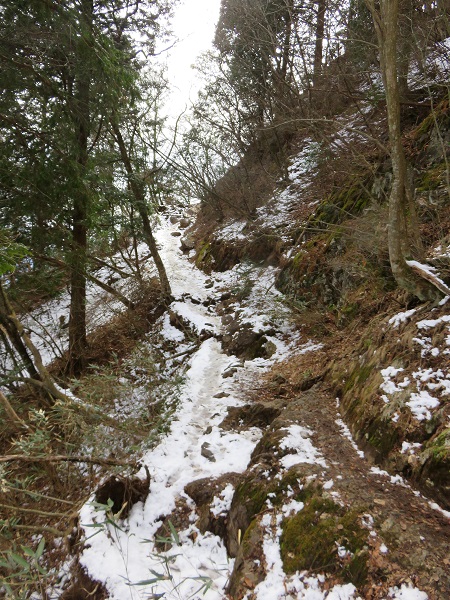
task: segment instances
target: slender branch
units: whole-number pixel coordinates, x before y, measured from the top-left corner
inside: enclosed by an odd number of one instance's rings
[[[5,411],[9,418],[12,422],[16,429],[29,429],[28,425],[19,417],[14,409],[4,394],[0,390],[0,403]]]
[[[0,508],[8,510],[15,511],[23,513],[35,514],[40,516],[49,517],[59,517],[64,518],[70,515],[71,513],[48,512],[35,509],[24,508],[20,506],[16,506],[4,504],[0,504]]]
[[[13,461],[33,463],[34,462],[40,463],[53,462],[67,462],[93,464],[104,466],[115,466],[130,467],[134,469],[138,469],[138,464],[134,462],[124,461],[113,459],[109,459],[95,458],[87,456],[50,455],[44,456],[14,455],[7,455],[3,456],[0,456],[0,463],[3,463]]]
[[[70,505],[73,506],[77,503],[67,500],[47,495],[41,493],[36,491],[32,491],[25,489],[19,488],[8,484],[7,489],[11,490],[25,494],[29,496],[34,499],[36,499],[36,497],[45,499]]]
[[[29,525],[23,525],[7,522],[6,526],[9,528],[19,530],[33,531],[50,533],[58,537],[65,537],[67,534],[67,532],[63,532],[54,528],[40,525],[33,526]]]

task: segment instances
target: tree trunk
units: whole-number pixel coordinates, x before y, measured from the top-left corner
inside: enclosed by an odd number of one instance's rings
[[[23,366],[29,374],[31,378],[39,380],[40,378],[32,359],[26,347],[23,342],[21,337],[11,317],[11,308],[4,289],[0,281],[0,325],[23,363]]]
[[[85,358],[87,347],[86,324],[86,283],[87,249],[87,223],[90,200],[90,194],[85,177],[88,160],[88,142],[90,130],[90,89],[91,85],[89,70],[84,62],[88,60],[88,54],[87,45],[89,44],[88,33],[92,28],[93,12],[93,0],[81,0],[81,19],[85,28],[84,35],[80,40],[78,48],[78,77],[76,82],[77,88],[74,100],[74,118],[79,176],[78,188],[75,194],[72,218],[72,245],[70,258],[71,272],[71,291],[69,333],[69,354],[68,373],[73,376],[77,376],[85,369]]]
[[[406,262],[410,249],[407,226],[407,189],[408,183],[407,164],[401,137],[400,104],[400,94],[397,71],[397,43],[399,0],[381,0],[379,9],[376,8],[373,0],[365,0],[372,15],[377,35],[380,55],[380,62],[386,98],[390,148],[393,172],[393,180],[389,201],[388,242],[390,262],[393,275],[398,285],[422,300],[431,300],[435,301],[441,297],[437,289],[427,281],[417,276]]]
[[[123,164],[128,175],[130,187],[134,197],[136,206],[142,220],[145,239],[157,269],[163,294],[168,300],[171,296],[171,289],[164,265],[158,251],[155,239],[153,235],[144,193],[144,183],[137,178],[135,173],[124,141],[118,125],[113,119],[111,122],[113,133],[119,148]]]
[[[56,384],[43,363],[42,358],[38,350],[31,340],[20,321],[17,317],[11,305],[3,288],[0,282],[0,296],[1,298],[0,307],[2,322],[4,317],[3,311],[5,311],[8,328],[8,335],[17,350],[21,349],[20,353],[21,357],[27,357],[26,368],[30,375],[30,379],[26,381],[34,385],[44,391],[54,399],[66,400],[66,396],[56,386]],[[15,334],[12,339],[10,332]]]
[[[315,38],[314,64],[313,67],[313,86],[317,86],[317,85],[322,73],[323,45],[325,26],[326,0],[317,0],[318,9],[317,10],[317,16]]]

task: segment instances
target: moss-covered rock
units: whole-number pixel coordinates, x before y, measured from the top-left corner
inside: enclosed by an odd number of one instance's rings
[[[450,510],[450,428],[446,428],[434,437],[425,445],[424,450],[420,457],[421,466],[416,469],[414,475],[419,478],[424,488],[431,494],[437,498],[439,502],[446,510]]]
[[[331,500],[323,497],[314,496],[307,501],[303,510],[283,522],[280,542],[281,554],[285,571],[289,574],[304,570],[311,570],[315,572],[325,572],[335,574],[344,581],[353,583],[357,587],[363,586],[367,578],[368,566],[367,530],[363,529],[359,523],[359,512],[356,508],[348,512]]]
[[[272,492],[277,485],[268,478],[265,469],[261,468],[249,474],[236,488],[229,514],[227,525],[226,542],[228,553],[231,557],[236,557],[240,545],[240,541],[244,536],[247,529],[254,518],[262,509],[270,493]]]

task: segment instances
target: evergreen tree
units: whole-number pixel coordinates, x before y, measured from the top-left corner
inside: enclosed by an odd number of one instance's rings
[[[69,330],[70,344],[69,372],[76,375],[83,370],[86,350],[86,278],[88,247],[96,238],[95,224],[100,213],[99,206],[107,204],[106,194],[114,185],[114,174],[106,160],[111,116],[125,90],[136,89],[143,64],[138,58],[140,50],[151,55],[156,35],[160,32],[160,18],[169,11],[169,3],[164,0],[155,2],[116,0],[65,0],[56,2],[45,0],[1,0],[0,5],[2,23],[0,30],[0,49],[1,85],[6,91],[0,102],[0,141],[2,153],[0,168],[0,223],[13,223],[16,233],[38,254],[62,255],[70,267],[71,301]]]

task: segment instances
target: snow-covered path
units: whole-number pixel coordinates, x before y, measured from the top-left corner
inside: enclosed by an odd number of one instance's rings
[[[217,338],[223,331],[222,321],[213,306],[225,291],[239,285],[240,267],[210,279],[193,266],[179,251],[177,241],[170,233],[176,228],[167,224],[159,230],[157,237],[172,286],[175,299],[170,308],[199,333],[206,332],[205,339],[189,358],[176,409],[168,435],[142,457],[143,467],[138,475],[145,480],[147,467],[150,474],[149,494],[145,501],[136,503],[127,518],[113,524],[92,502],[85,504],[80,513],[80,522],[87,540],[79,561],[92,578],[105,586],[111,600],[139,600],[145,598],[164,598],[168,600],[223,600],[234,563],[228,556],[223,539],[209,532],[202,534],[196,524],[198,518],[195,503],[184,491],[187,484],[203,478],[216,478],[227,473],[243,473],[247,468],[252,453],[263,432],[257,427],[239,428],[239,432],[220,427],[230,408],[244,405],[245,384],[256,380],[262,371],[293,351],[299,354],[321,347],[306,340],[299,341],[299,334],[289,326],[289,315],[276,301],[277,292],[273,285],[274,272],[269,268],[252,271],[252,293],[234,310],[257,331],[272,322],[277,333],[268,337],[277,349],[271,359],[240,360],[224,353]],[[366,485],[368,469],[363,453],[356,451],[350,435],[341,421],[337,420],[334,434],[330,433],[329,419],[334,409],[322,410],[330,400],[312,393],[308,396],[312,405],[296,399],[289,404],[293,416],[292,424],[281,429],[287,432],[279,447],[289,450],[280,460],[283,469],[303,462],[322,471],[323,487],[340,503],[339,480],[346,481],[344,469],[353,473],[355,456],[360,461],[361,479],[355,486]],[[268,498],[266,511],[257,517],[264,532],[263,549],[266,578],[257,585],[251,598],[262,600],[355,600],[360,597],[352,584],[339,585],[320,574],[298,573],[289,577],[284,573],[280,550],[281,523],[284,516],[301,511],[304,504],[288,498],[275,512]],[[157,542],[161,526],[180,506],[188,517],[182,521],[189,524],[172,533],[172,548],[166,552],[158,551]],[[390,588],[387,598],[401,600],[426,600],[427,595],[409,583]],[[171,325],[167,313],[159,322],[160,334],[187,349],[184,334]],[[214,498],[209,509],[228,512],[235,488],[229,484]],[[350,462],[350,466],[343,461],[341,437],[350,448],[345,456]],[[372,474],[366,492],[370,501],[373,488]],[[384,492],[383,484],[376,481],[375,477],[375,484]],[[369,531],[376,541],[377,532]]]
[[[238,361],[223,352],[219,343],[213,336],[204,341],[191,357],[170,432],[155,448],[144,456],[141,462],[148,467],[151,476],[150,491],[146,502],[134,505],[123,529],[105,523],[105,514],[95,509],[92,503],[87,503],[81,511],[80,520],[88,540],[80,561],[93,578],[106,584],[111,600],[123,600],[127,598],[147,598],[151,594],[162,593],[167,598],[192,598],[206,579],[211,586],[205,597],[211,600],[223,598],[225,586],[231,571],[233,561],[227,558],[226,550],[221,539],[209,533],[201,535],[194,525],[195,517],[194,504],[183,491],[186,484],[202,477],[216,477],[229,472],[241,472],[246,469],[251,453],[262,433],[259,428],[251,428],[243,432],[224,431],[218,426],[226,415],[228,407],[242,405],[239,395],[244,380],[271,363],[287,348],[280,338],[277,342],[278,352],[271,361],[259,359],[243,363],[236,376],[223,378],[223,373]],[[158,230],[157,238],[172,287],[175,300],[171,307],[197,331],[208,330],[215,335],[221,332],[221,321],[211,308],[203,305],[207,299],[219,295],[224,284],[229,283],[230,273],[206,287],[208,277],[192,265],[179,251],[177,239],[170,235],[174,227],[167,225]],[[163,518],[171,513],[180,497],[192,506],[192,525],[187,531],[178,532],[181,544],[174,547],[170,561],[170,579],[164,567],[168,558],[155,553],[154,539]],[[175,335],[167,317],[162,323],[163,333]],[[203,456],[205,447],[212,453],[214,460]],[[151,582],[144,585],[137,585],[143,581]],[[139,475],[145,477],[144,467]],[[254,313],[256,321],[261,316]],[[161,573],[161,579],[154,574]],[[269,294],[264,294],[266,302]]]

